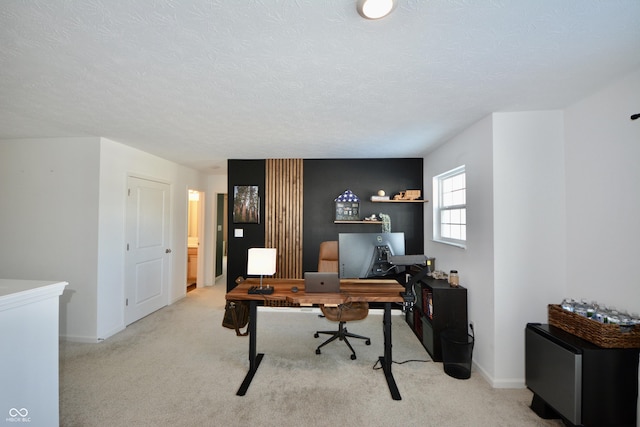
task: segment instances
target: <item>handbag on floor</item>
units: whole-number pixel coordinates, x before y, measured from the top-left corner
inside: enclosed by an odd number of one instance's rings
[[[248,329],[243,333],[239,330],[248,324],[249,318],[249,304],[245,301],[227,301],[226,303],[224,317],[223,316],[222,326],[231,329],[235,329],[237,336],[244,336],[248,335]]]

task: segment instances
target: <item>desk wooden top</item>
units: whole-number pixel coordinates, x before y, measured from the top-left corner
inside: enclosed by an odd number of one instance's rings
[[[347,302],[397,302],[402,303],[404,300],[401,294],[406,289],[395,280],[381,279],[340,279],[340,293],[318,293],[306,294],[304,290],[304,279],[293,279],[263,278],[263,286],[269,285],[274,288],[274,293],[269,295],[253,294],[248,294],[249,287],[261,284],[259,278],[250,278],[241,283],[235,288],[226,294],[226,300],[286,301],[303,305],[314,304],[339,304]],[[295,285],[299,290],[295,293],[290,289]]]

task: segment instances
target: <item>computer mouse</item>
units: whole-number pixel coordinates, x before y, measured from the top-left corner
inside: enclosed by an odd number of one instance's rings
[[[293,286],[291,289],[292,292],[294,293],[298,292],[298,288],[297,286]]]

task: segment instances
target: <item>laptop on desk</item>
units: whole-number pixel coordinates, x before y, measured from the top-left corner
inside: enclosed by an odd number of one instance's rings
[[[338,273],[332,272],[304,272],[304,279],[305,293],[340,293],[340,281]]]

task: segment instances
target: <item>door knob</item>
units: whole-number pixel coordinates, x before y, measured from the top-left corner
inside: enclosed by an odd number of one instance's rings
[[[167,249],[166,248],[165,253],[167,253],[167,254],[172,252],[171,249]]]

